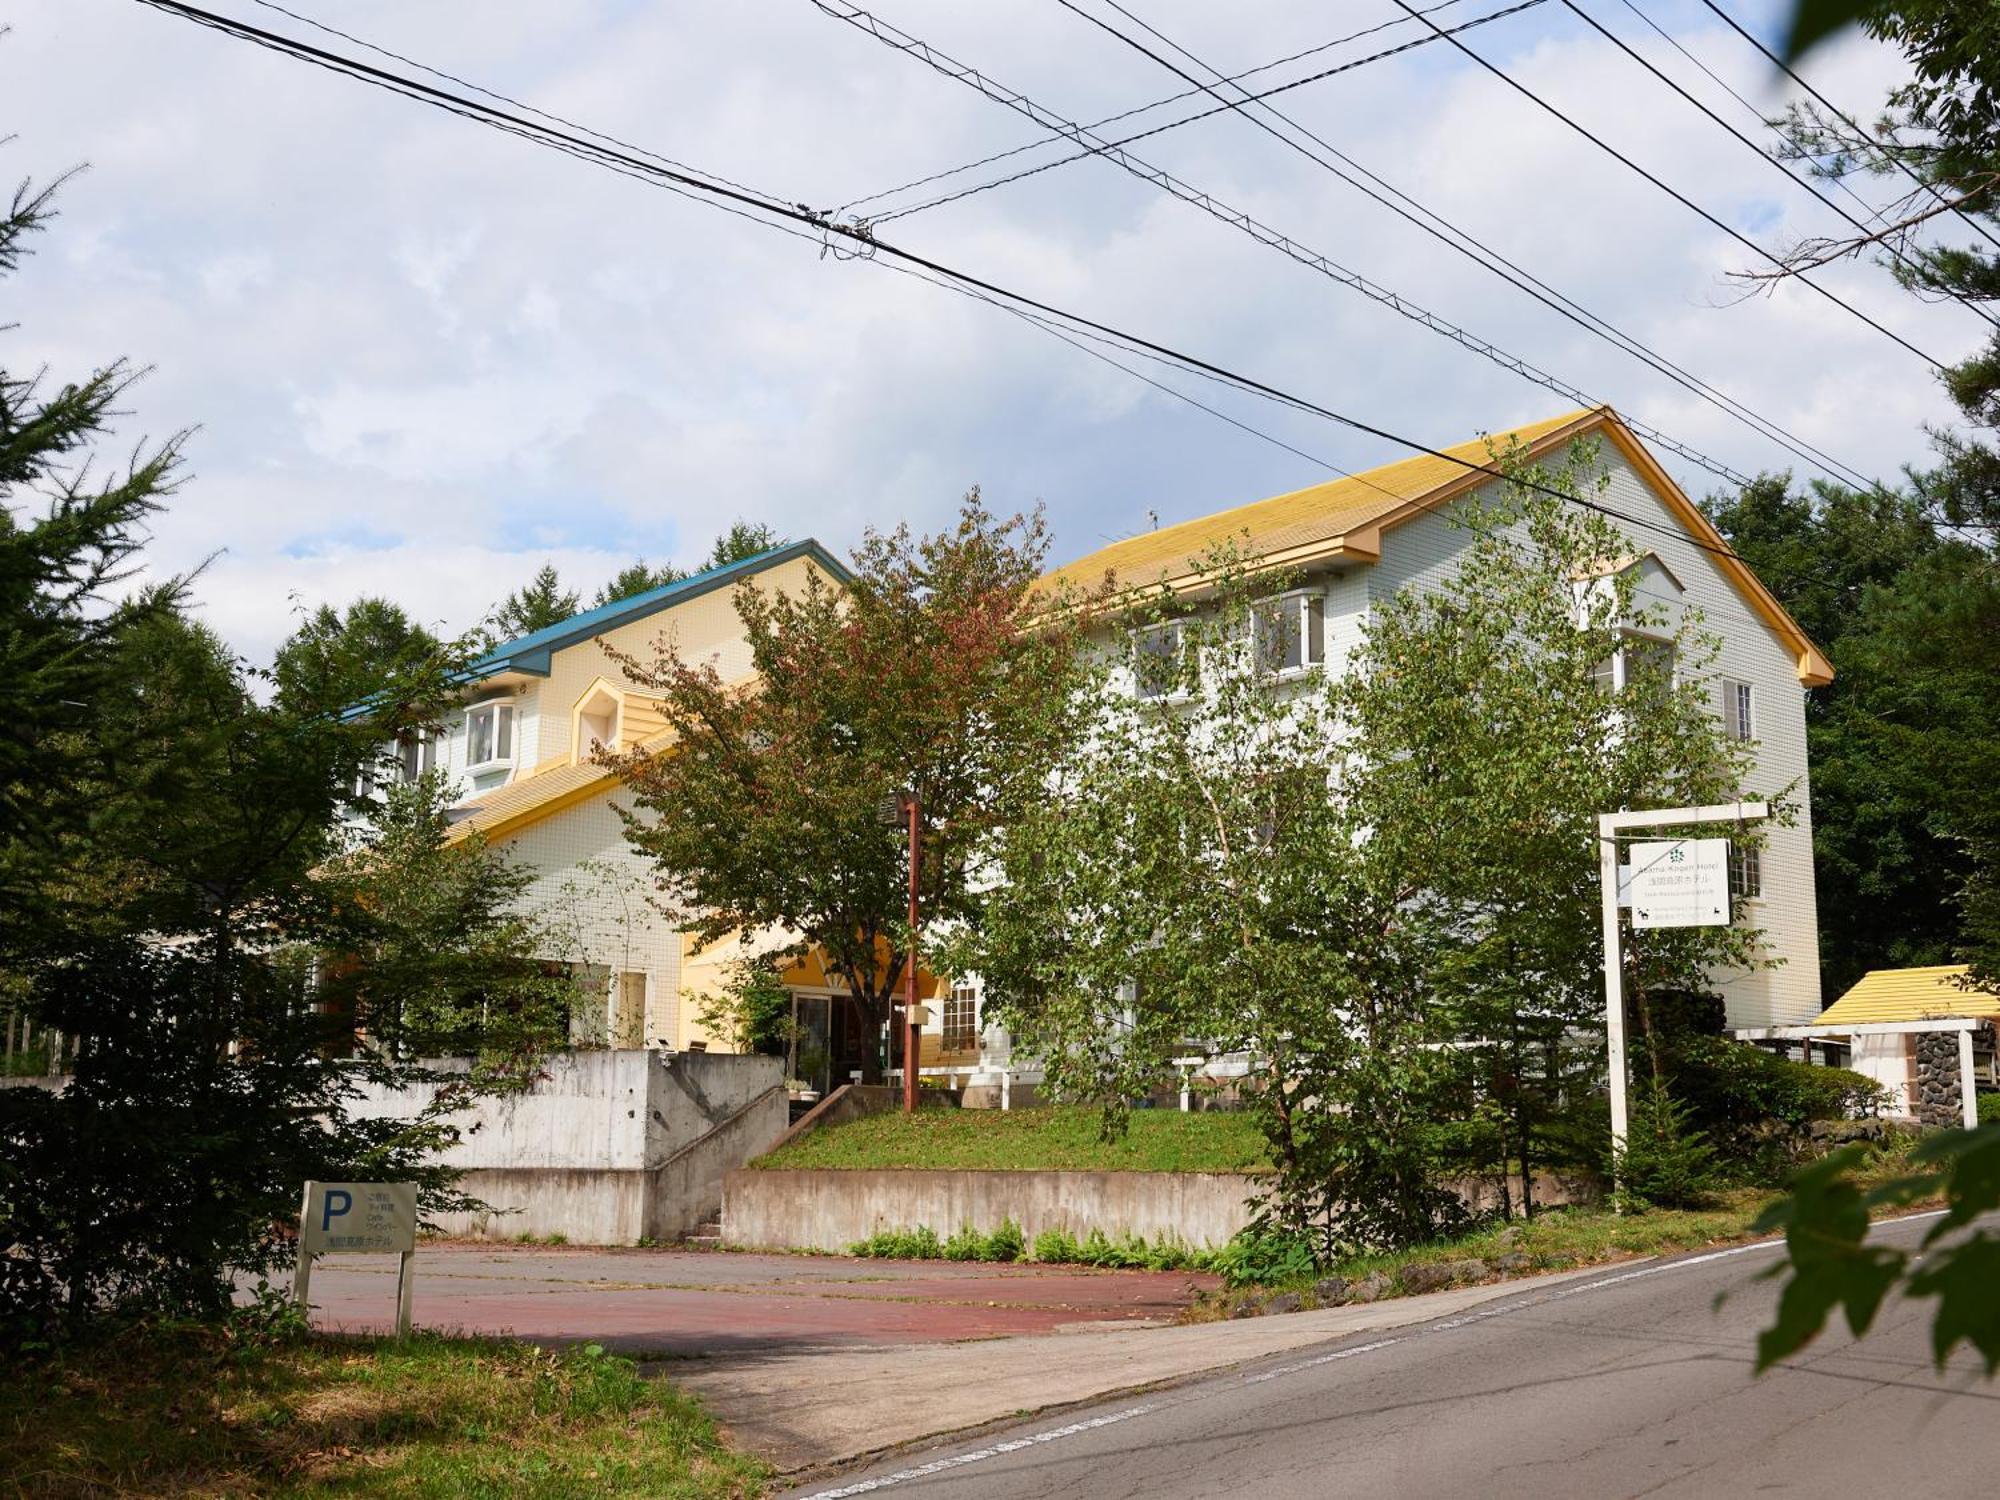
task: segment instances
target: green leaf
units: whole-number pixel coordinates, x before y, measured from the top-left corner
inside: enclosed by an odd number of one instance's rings
[[[1814,46],[1841,30],[1857,24],[1881,7],[1881,0],[1798,0],[1783,52],[1787,62],[1795,62]]]
[[[1989,1378],[2000,1368],[2000,1297],[1994,1296],[1994,1288],[2000,1285],[2000,1241],[1980,1231],[1966,1240],[1930,1254],[1920,1270],[1909,1279],[1908,1294],[1939,1299],[1932,1327],[1933,1354],[1940,1370],[1959,1341],[1967,1342],[1980,1352]]]

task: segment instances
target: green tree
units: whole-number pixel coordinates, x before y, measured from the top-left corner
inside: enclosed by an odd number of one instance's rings
[[[581,599],[577,591],[565,589],[553,564],[545,562],[528,584],[508,596],[489,616],[487,627],[496,642],[515,639],[570,619],[581,610]]]
[[[1833,683],[1809,691],[1807,716],[1824,987],[1834,996],[1872,967],[1952,962],[1981,946],[1972,936],[1979,833],[2000,748],[2000,581],[1987,550],[1937,527],[1919,495],[1888,490],[1865,494],[1825,484],[1797,492],[1781,477],[1764,476],[1734,497],[1711,499],[1710,512],[1731,543],[1825,650],[1836,671]]]
[[[600,587],[593,601],[593,607],[599,607],[633,597],[678,581],[686,575],[671,564],[650,565],[642,558],[625,567],[609,581]]]
[[[708,662],[683,660],[669,642],[652,663],[624,660],[626,671],[659,697],[676,742],[660,755],[629,754],[617,762],[633,794],[626,838],[655,863],[661,891],[703,943],[774,928],[793,940],[788,953],[817,949],[848,986],[868,1027],[885,1028],[908,961],[906,841],[892,808],[898,791],[912,788],[921,802],[926,832],[919,888],[927,923],[974,921],[981,899],[967,866],[1012,780],[1036,764],[1065,702],[1076,659],[1071,631],[1031,594],[1048,543],[1041,517],[998,520],[972,493],[954,529],[918,540],[906,529],[869,535],[853,555],[853,581],[843,588],[816,574],[795,594],[767,592],[748,579],[734,593],[751,649],[756,686],[725,682]],[[865,1076],[880,1079],[881,1062],[871,1054]]]
[[[291,702],[363,702],[379,684],[385,672],[420,671],[427,662],[442,659],[447,647],[430,630],[411,621],[401,606],[380,597],[362,597],[341,610],[325,604],[308,614],[276,652],[273,673],[276,693]]]
[[[703,570],[712,569],[743,561],[783,545],[784,541],[769,525],[737,520],[715,540],[702,566]]]
[[[1119,667],[1052,774],[1026,782],[987,859],[994,883],[982,925],[956,949],[1020,1044],[1043,1060],[1056,1091],[1105,1103],[1113,1129],[1124,1099],[1156,1086],[1179,1051],[1249,1053],[1259,1082],[1251,1097],[1274,1151],[1278,1221],[1331,1245],[1415,1243],[1449,1226],[1460,1210],[1442,1183],[1473,1123],[1495,1138],[1487,1166],[1518,1160],[1525,1172],[1578,1062],[1571,1036],[1595,1029],[1598,1000],[1596,813],[1610,808],[1715,801],[1745,793],[1746,752],[1723,739],[1702,685],[1713,646],[1694,618],[1668,619],[1637,601],[1635,572],[1603,565],[1635,550],[1606,520],[1546,493],[1587,497],[1600,481],[1591,451],[1456,514],[1466,531],[1460,567],[1433,589],[1403,591],[1380,607],[1343,673],[1273,672],[1289,629],[1311,630],[1310,616],[1273,607],[1284,584],[1223,553],[1208,559],[1209,599],[1153,598],[1098,638]],[[1701,928],[1633,944],[1632,992],[1639,998],[1699,982],[1712,963],[1747,962],[1754,933]],[[1617,699],[1603,691],[1598,669],[1631,629],[1649,630],[1681,658],[1678,679],[1640,677]],[[1600,576],[1579,615],[1578,578]]]

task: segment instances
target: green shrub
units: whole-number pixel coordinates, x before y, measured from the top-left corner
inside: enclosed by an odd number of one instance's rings
[[[1065,1230],[1060,1228],[1053,1228],[1042,1231],[1035,1237],[1032,1248],[1032,1259],[1038,1262],[1059,1263],[1077,1263],[1080,1259],[1080,1248],[1077,1241]]]
[[[1624,1149],[1618,1155],[1614,1170],[1625,1205],[1636,1208],[1694,1208],[1703,1206],[1716,1185],[1715,1148],[1693,1120],[1691,1106],[1672,1096],[1662,1084],[1651,1080],[1634,1095]]]
[[[968,1223],[945,1241],[942,1248],[942,1258],[952,1261],[975,1261],[981,1259],[986,1238]]]
[[[1004,1220],[982,1243],[979,1259],[990,1262],[1009,1263],[1022,1259],[1025,1251],[1025,1241],[1022,1229],[1009,1218]]]
[[[937,1259],[943,1256],[943,1247],[936,1233],[926,1226],[914,1230],[878,1231],[867,1239],[849,1246],[849,1254],[865,1258],[918,1259]]]
[[[1852,1070],[1812,1065],[1778,1057],[1755,1046],[1714,1035],[1681,1038],[1668,1060],[1673,1095],[1687,1107],[1689,1124],[1704,1133],[1716,1148],[1719,1163],[1737,1175],[1775,1182],[1787,1174],[1800,1154],[1807,1127],[1814,1121],[1854,1118],[1877,1113],[1886,1102],[1886,1092],[1872,1080]]]
[[[1976,1094],[1979,1124],[1984,1124],[2000,1123],[2000,1092],[1987,1091]]]
[[[1205,1257],[1207,1268],[1223,1275],[1232,1287],[1302,1280],[1315,1274],[1320,1266],[1311,1240],[1306,1236],[1272,1228],[1254,1225],[1239,1232],[1224,1248]]]

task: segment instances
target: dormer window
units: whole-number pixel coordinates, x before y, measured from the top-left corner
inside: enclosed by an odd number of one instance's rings
[[[467,711],[467,774],[475,774],[512,764],[514,756],[514,731],[515,707],[511,702],[491,700],[474,706]]]
[[[621,734],[621,697],[600,682],[579,702],[576,721],[577,735],[576,751],[579,760],[586,759],[597,749],[611,750],[618,747]]]

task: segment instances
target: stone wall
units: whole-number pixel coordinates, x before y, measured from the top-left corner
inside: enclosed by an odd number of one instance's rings
[[[1964,1125],[1958,1032],[1923,1032],[1915,1035],[1915,1061],[1913,1070],[1911,1110],[1925,1128],[1958,1128]]]

